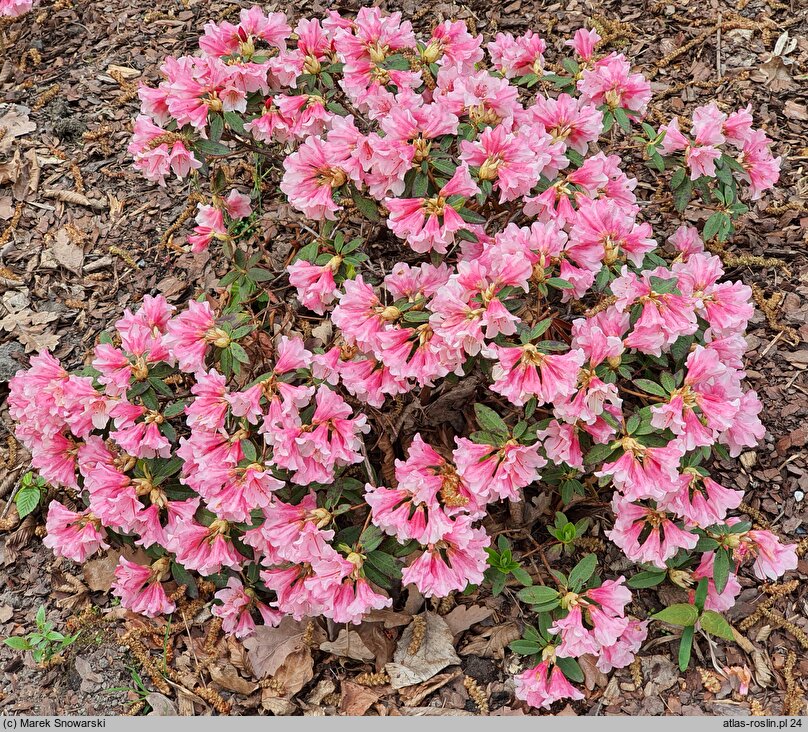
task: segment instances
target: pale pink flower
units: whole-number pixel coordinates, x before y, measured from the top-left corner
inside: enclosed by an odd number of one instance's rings
[[[538,445],[526,446],[511,440],[500,448],[490,445],[474,443],[464,438],[455,438],[456,444],[453,456],[458,472],[469,485],[471,491],[489,500],[500,499],[520,500],[520,490],[539,479],[539,469],[548,463],[538,452]]]
[[[581,700],[585,697],[581,692],[569,683],[558,666],[553,666],[551,671],[549,661],[542,661],[540,664],[519,674],[514,677],[515,691],[515,696],[535,708],[549,708],[554,702],[564,699]]]
[[[46,521],[46,529],[47,533],[42,543],[56,554],[80,563],[86,562],[87,557],[99,550],[109,548],[108,544],[104,541],[106,534],[99,519],[89,511],[75,512],[69,510],[57,501],[53,500],[49,505]]]
[[[483,579],[483,573],[488,565],[485,549],[490,543],[490,538],[482,528],[472,528],[470,517],[461,515],[456,518],[451,532],[445,535],[439,544],[429,544],[418,558],[402,571],[402,584],[414,584],[425,597],[444,597],[454,591],[463,591],[468,584],[479,584]]]
[[[626,555],[631,561],[650,564],[664,569],[666,560],[671,558],[681,549],[694,549],[698,541],[698,535],[683,530],[673,523],[665,512],[652,509],[633,503],[621,498],[616,494],[613,500],[613,508],[616,517],[614,528],[605,533]]]
[[[254,609],[258,610],[265,625],[278,626],[284,614],[274,609],[257,599],[253,591],[245,589],[239,579],[230,576],[226,587],[216,592],[215,597],[222,604],[214,604],[211,608],[212,614],[222,619],[222,630],[227,634],[240,639],[254,635],[256,624],[251,612]]]
[[[334,278],[335,269],[339,268],[341,261],[339,257],[334,257],[331,262],[321,265],[316,265],[301,259],[294,262],[287,267],[290,284],[296,288],[301,304],[319,315],[325,314],[325,307],[333,301],[338,291]]]
[[[132,562],[121,555],[115,570],[115,581],[112,585],[112,594],[121,598],[121,605],[132,611],[152,618],[162,614],[171,614],[176,608],[176,604],[169,599],[161,583],[162,576],[168,568],[169,562],[167,558],[159,560],[150,566],[145,566]]]
[[[585,62],[589,62],[593,57],[595,48],[602,39],[595,29],[588,30],[580,27],[575,33],[572,39],[565,41],[564,45],[572,47],[576,54]]]
[[[528,193],[538,181],[542,167],[549,159],[543,161],[537,158],[527,139],[507,132],[503,124],[493,128],[486,128],[477,142],[461,141],[461,158],[465,163],[478,169],[477,174],[478,179],[491,181],[500,194],[499,203],[513,200]]]

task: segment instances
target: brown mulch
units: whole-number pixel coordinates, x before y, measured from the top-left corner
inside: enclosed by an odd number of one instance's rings
[[[165,233],[182,214],[191,189],[174,182],[160,190],[132,171],[126,148],[138,102],[133,91],[140,81],[154,83],[162,57],[191,52],[204,22],[238,12],[239,4],[221,1],[47,0],[26,17],[3,26],[6,47],[0,63],[0,127],[14,118],[0,142],[0,424],[11,425],[3,411],[7,380],[38,348],[47,347],[70,366],[84,362],[98,334],[145,293],[161,293],[177,305],[214,285],[224,269],[214,255],[181,253],[184,227],[166,241]],[[716,466],[726,484],[743,488],[754,519],[791,541],[805,540],[808,528],[808,421],[808,260],[806,253],[808,214],[808,11],[798,2],[613,1],[422,3],[404,0],[381,6],[402,11],[424,29],[443,18],[463,19],[489,37],[499,31],[524,32],[528,27],[557,40],[588,22],[653,79],[655,106],[665,116],[685,113],[714,97],[728,110],[752,103],[756,122],[764,126],[784,164],[778,189],[747,215],[728,249],[727,275],[759,287],[761,308],[750,325],[747,379],[764,401],[765,442],[736,461]],[[40,604],[60,630],[70,621],[84,630],[61,664],[42,671],[27,657],[0,645],[0,713],[94,714],[155,709],[201,714],[230,707],[231,713],[329,713],[409,714],[429,710],[477,712],[480,694],[493,714],[532,713],[514,699],[510,681],[516,660],[505,647],[519,632],[519,616],[507,593],[495,599],[484,593],[457,600],[467,609],[438,608],[453,628],[460,661],[404,695],[358,674],[378,673],[393,654],[402,631],[422,607],[411,597],[402,611],[362,625],[355,639],[332,625],[284,628],[285,639],[299,637],[297,670],[314,661],[310,675],[285,677],[285,688],[255,684],[256,656],[212,633],[209,611],[189,606],[182,627],[150,626],[114,608],[103,623],[94,615],[80,615],[87,602],[109,611],[103,566],[90,572],[53,557],[36,538],[34,517],[0,537],[0,637],[30,631]],[[808,690],[808,653],[798,639],[808,628],[808,558],[803,557],[788,586],[773,600],[751,575],[741,577],[743,592],[728,619],[744,630],[739,645],[698,643],[694,665],[681,676],[671,659],[676,642],[654,631],[637,666],[606,676],[587,668],[586,700],[552,710],[568,714],[782,714],[788,700]],[[7,498],[14,482],[3,479],[22,466],[24,455],[7,447],[5,433],[0,434],[0,499]],[[137,648],[150,650],[169,678],[150,679]],[[737,674],[724,668],[750,669],[753,680],[749,696],[736,695]],[[745,255],[782,258],[788,268],[743,264]],[[296,2],[293,14],[320,14],[326,7],[319,2]],[[661,241],[679,222],[651,221]],[[136,678],[157,695],[142,706]],[[354,11],[360,3],[338,2],[327,7]],[[648,198],[655,193],[649,179],[640,181]],[[122,645],[122,632],[135,630],[136,638]],[[272,248],[276,231],[265,234]],[[375,661],[362,660],[363,647]]]

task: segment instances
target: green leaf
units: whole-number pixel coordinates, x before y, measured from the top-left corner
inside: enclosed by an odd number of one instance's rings
[[[28,650],[29,646],[28,642],[25,638],[21,637],[10,637],[3,640],[3,643],[16,650]]]
[[[476,403],[474,407],[476,418],[479,425],[483,430],[495,434],[507,435],[509,432],[507,425],[497,413],[492,409],[480,403]]]
[[[486,223],[486,219],[475,212],[463,207],[458,212],[462,219],[468,223],[477,224],[482,224]]]
[[[730,641],[734,641],[734,636],[732,628],[725,618],[719,613],[706,609],[699,620],[701,627],[710,634]]]
[[[702,239],[707,240],[714,238],[718,232],[721,226],[722,220],[726,215],[722,212],[719,211],[712,214],[707,221],[702,232]]]
[[[597,566],[597,559],[596,555],[592,553],[585,556],[572,570],[569,575],[569,587],[573,592],[577,592],[590,578],[594,572]]]
[[[42,495],[38,486],[23,486],[17,493],[15,497],[15,502],[20,519],[21,519],[33,512],[37,507],[40,501]]]
[[[224,120],[230,128],[239,134],[246,134],[245,123],[241,116],[237,113],[232,111],[222,113]]]
[[[697,609],[701,612],[704,608],[704,603],[705,603],[708,591],[708,582],[707,578],[702,578],[698,583],[694,596],[694,602]]]
[[[685,179],[686,172],[684,167],[679,167],[674,173],[671,178],[670,183],[671,189],[675,190],[681,186]]]
[[[380,219],[376,202],[369,198],[362,196],[358,191],[353,190],[352,195],[352,199],[358,211],[367,218],[377,223]]]
[[[401,579],[401,568],[400,563],[395,560],[391,555],[380,551],[371,551],[366,555],[367,561],[383,574],[393,579]]]
[[[524,586],[532,586],[532,579],[528,572],[520,567],[518,567],[511,570],[511,572],[516,579]]]
[[[578,662],[571,658],[559,658],[556,659],[556,664],[561,670],[566,678],[573,682],[582,683],[584,680],[584,674]]]
[[[688,667],[691,655],[694,630],[694,626],[689,626],[684,628],[679,645],[678,660],[680,671],[684,673]]]
[[[491,581],[491,587],[492,595],[495,597],[499,595],[505,587],[507,576],[504,574],[497,572]]]
[[[662,386],[651,380],[647,379],[635,379],[633,382],[636,386],[647,393],[662,397],[667,397],[667,394]]]
[[[376,525],[370,525],[362,532],[359,538],[359,542],[367,553],[374,551],[384,539],[384,534]]]
[[[424,198],[427,192],[429,183],[427,175],[419,172],[415,177],[413,183],[412,194],[414,198]]]
[[[546,284],[554,288],[563,290],[568,289],[573,289],[574,285],[568,281],[557,277],[553,277],[546,280]]]
[[[211,142],[218,143],[222,136],[224,124],[224,121],[221,115],[213,115],[210,117],[209,132],[209,139]]]
[[[195,579],[185,568],[185,567],[175,562],[171,562],[171,574],[174,580],[180,585],[186,585],[188,596],[195,599],[198,595],[198,591]]]
[[[623,108],[618,107],[613,110],[614,117],[620,126],[626,131],[630,131],[631,127],[631,122],[626,112]]]
[[[535,654],[541,651],[541,648],[536,641],[520,639],[514,641],[509,644],[509,648],[516,654],[526,656]]]
[[[666,578],[666,571],[660,571],[656,572],[652,571],[644,571],[632,576],[626,583],[631,589],[641,589],[653,587],[658,585]]]
[[[595,445],[585,456],[585,463],[588,465],[592,465],[604,462],[616,449],[611,443]]]
[[[522,589],[518,591],[517,596],[521,601],[531,605],[542,604],[558,599],[559,595],[558,591],[550,587],[545,586],[533,585]]]
[[[199,139],[193,146],[195,150],[201,153],[205,156],[210,155],[226,155],[230,153],[231,149],[222,143]]]
[[[728,552],[722,548],[716,551],[714,556],[713,571],[713,579],[716,590],[719,594],[723,592],[726,587],[728,581],[730,570],[730,558]]]
[[[683,183],[674,191],[674,205],[676,210],[681,213],[685,210],[692,196],[692,183],[689,179],[685,179]]]
[[[694,625],[699,615],[697,608],[693,605],[686,603],[677,603],[666,608],[651,616],[652,618],[672,625],[683,626],[685,627]]]
[[[243,347],[239,343],[231,342],[228,348],[231,353],[233,358],[237,361],[241,363],[245,364],[249,363],[249,358],[246,352]]]

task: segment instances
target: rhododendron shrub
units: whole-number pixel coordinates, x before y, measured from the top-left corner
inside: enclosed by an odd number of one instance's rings
[[[242,10],[239,23],[207,24],[198,55],[165,60],[157,88],[144,87],[130,148],[139,171],[163,186],[171,175],[210,180],[210,203],[201,204],[188,244],[193,252],[220,245],[234,267],[220,283],[220,296],[176,310],[161,297],[144,297],[140,310],[125,313],[82,373],[71,374],[46,352],[11,380],[10,408],[39,475],[82,501],[75,511],[56,501],[49,507],[46,545],[76,562],[121,541],[144,547],[152,562],[146,567],[121,558],[113,590],[125,606],[149,616],[173,612],[174,601],[162,584],[209,576],[219,587],[213,609],[227,633],[246,638],[259,623],[275,625],[286,615],[359,623],[370,611],[390,606],[397,582],[436,599],[483,584],[497,593],[511,580],[536,620],[511,647],[530,661],[515,681],[517,697],[542,708],[561,698],[581,699],[579,656],[590,653],[602,672],[629,665],[648,634],[649,618],[631,615],[632,592],[670,580],[691,590],[690,601],[661,610],[658,619],[685,627],[679,660],[686,666],[694,628],[732,638],[721,612],[733,605],[743,564],[763,581],[797,567],[795,547],[735,516],[743,495],[709,473],[712,457],[733,458],[763,438],[759,397],[743,385],[744,331],[753,313],[749,286],[725,279],[722,263],[703,242],[730,236],[738,216],[776,181],[779,164],[748,109],[727,114],[712,103],[656,129],[643,120],[651,99],[650,85],[622,54],[602,52],[598,33],[581,29],[566,44],[573,56],[549,65],[540,36],[499,34],[487,44],[460,22],[445,21],[420,40],[402,16],[364,7],[353,19],[333,13],[291,26],[283,14]],[[504,535],[493,542],[482,521],[540,489],[556,492],[560,508],[586,494],[599,494],[614,511],[605,535],[639,569],[628,577],[597,570],[597,557],[576,547],[589,528],[585,515],[573,524],[559,511],[540,548],[560,563],[540,578],[525,571]],[[262,251],[244,252],[264,185],[272,173],[305,231],[285,274],[302,311],[329,320],[333,334],[307,341],[288,317],[278,327]],[[394,403],[425,407],[431,396],[467,384],[477,429],[416,430],[382,472],[376,447],[392,426],[382,413]],[[700,230],[688,225],[655,232],[641,214],[635,178],[625,171],[644,163],[646,174],[668,179],[676,208],[719,205]],[[253,191],[240,190],[219,166],[241,154],[255,166]],[[382,268],[368,261],[367,243],[384,242],[393,259]],[[611,151],[612,140],[628,140],[626,160]]]

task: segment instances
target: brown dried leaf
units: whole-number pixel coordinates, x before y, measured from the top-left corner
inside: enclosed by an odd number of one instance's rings
[[[521,634],[518,624],[513,621],[487,629],[470,641],[465,647],[460,650],[460,655],[475,655],[492,658],[500,659],[504,658],[504,648],[511,642],[519,638]]]
[[[289,698],[301,690],[314,677],[314,663],[311,650],[307,645],[289,654],[273,676],[280,687],[284,690],[283,697]]]
[[[442,674],[435,677],[429,681],[415,686],[411,686],[400,690],[400,695],[404,702],[405,706],[417,706],[427,697],[453,680],[462,675],[462,671]]]
[[[59,264],[66,269],[80,276],[82,270],[84,258],[84,252],[82,247],[73,243],[66,228],[62,228],[57,231],[52,243],[51,248],[54,257]]]
[[[257,690],[258,686],[256,683],[247,681],[240,676],[235,668],[230,664],[225,662],[217,665],[213,665],[209,668],[212,681],[225,690],[234,692],[245,696],[250,694]]]
[[[470,606],[462,605],[458,605],[449,612],[444,618],[453,635],[457,635],[462,632],[469,629],[473,625],[486,619],[492,615],[493,610],[481,605],[474,605]]]
[[[413,655],[409,651],[413,636],[415,623],[406,628],[399,641],[394,657],[394,662],[387,664],[385,668],[390,677],[393,688],[398,689],[429,680],[445,667],[461,663],[453,646],[453,634],[443,618],[434,613],[426,612],[422,616],[425,620],[423,640]]]
[[[327,641],[320,644],[320,650],[339,656],[349,658],[360,661],[369,661],[374,659],[374,654],[365,644],[357,632],[343,628],[340,631],[335,641]]]
[[[2,110],[2,114],[0,114],[0,127],[4,128],[5,132],[3,137],[0,141],[0,155],[5,155],[10,149],[15,138],[20,137],[35,131],[37,127],[36,123],[29,119],[28,113],[30,109],[21,105],[13,104],[5,105],[0,106]]]
[[[108,550],[104,555],[98,558],[90,560],[83,565],[83,576],[86,583],[90,590],[100,592],[109,592],[112,585],[115,580],[115,571],[120,556],[120,552],[113,550]]]
[[[350,716],[361,716],[379,699],[383,692],[378,688],[368,688],[346,680],[341,683],[341,695],[339,707],[339,711],[343,714]]]

